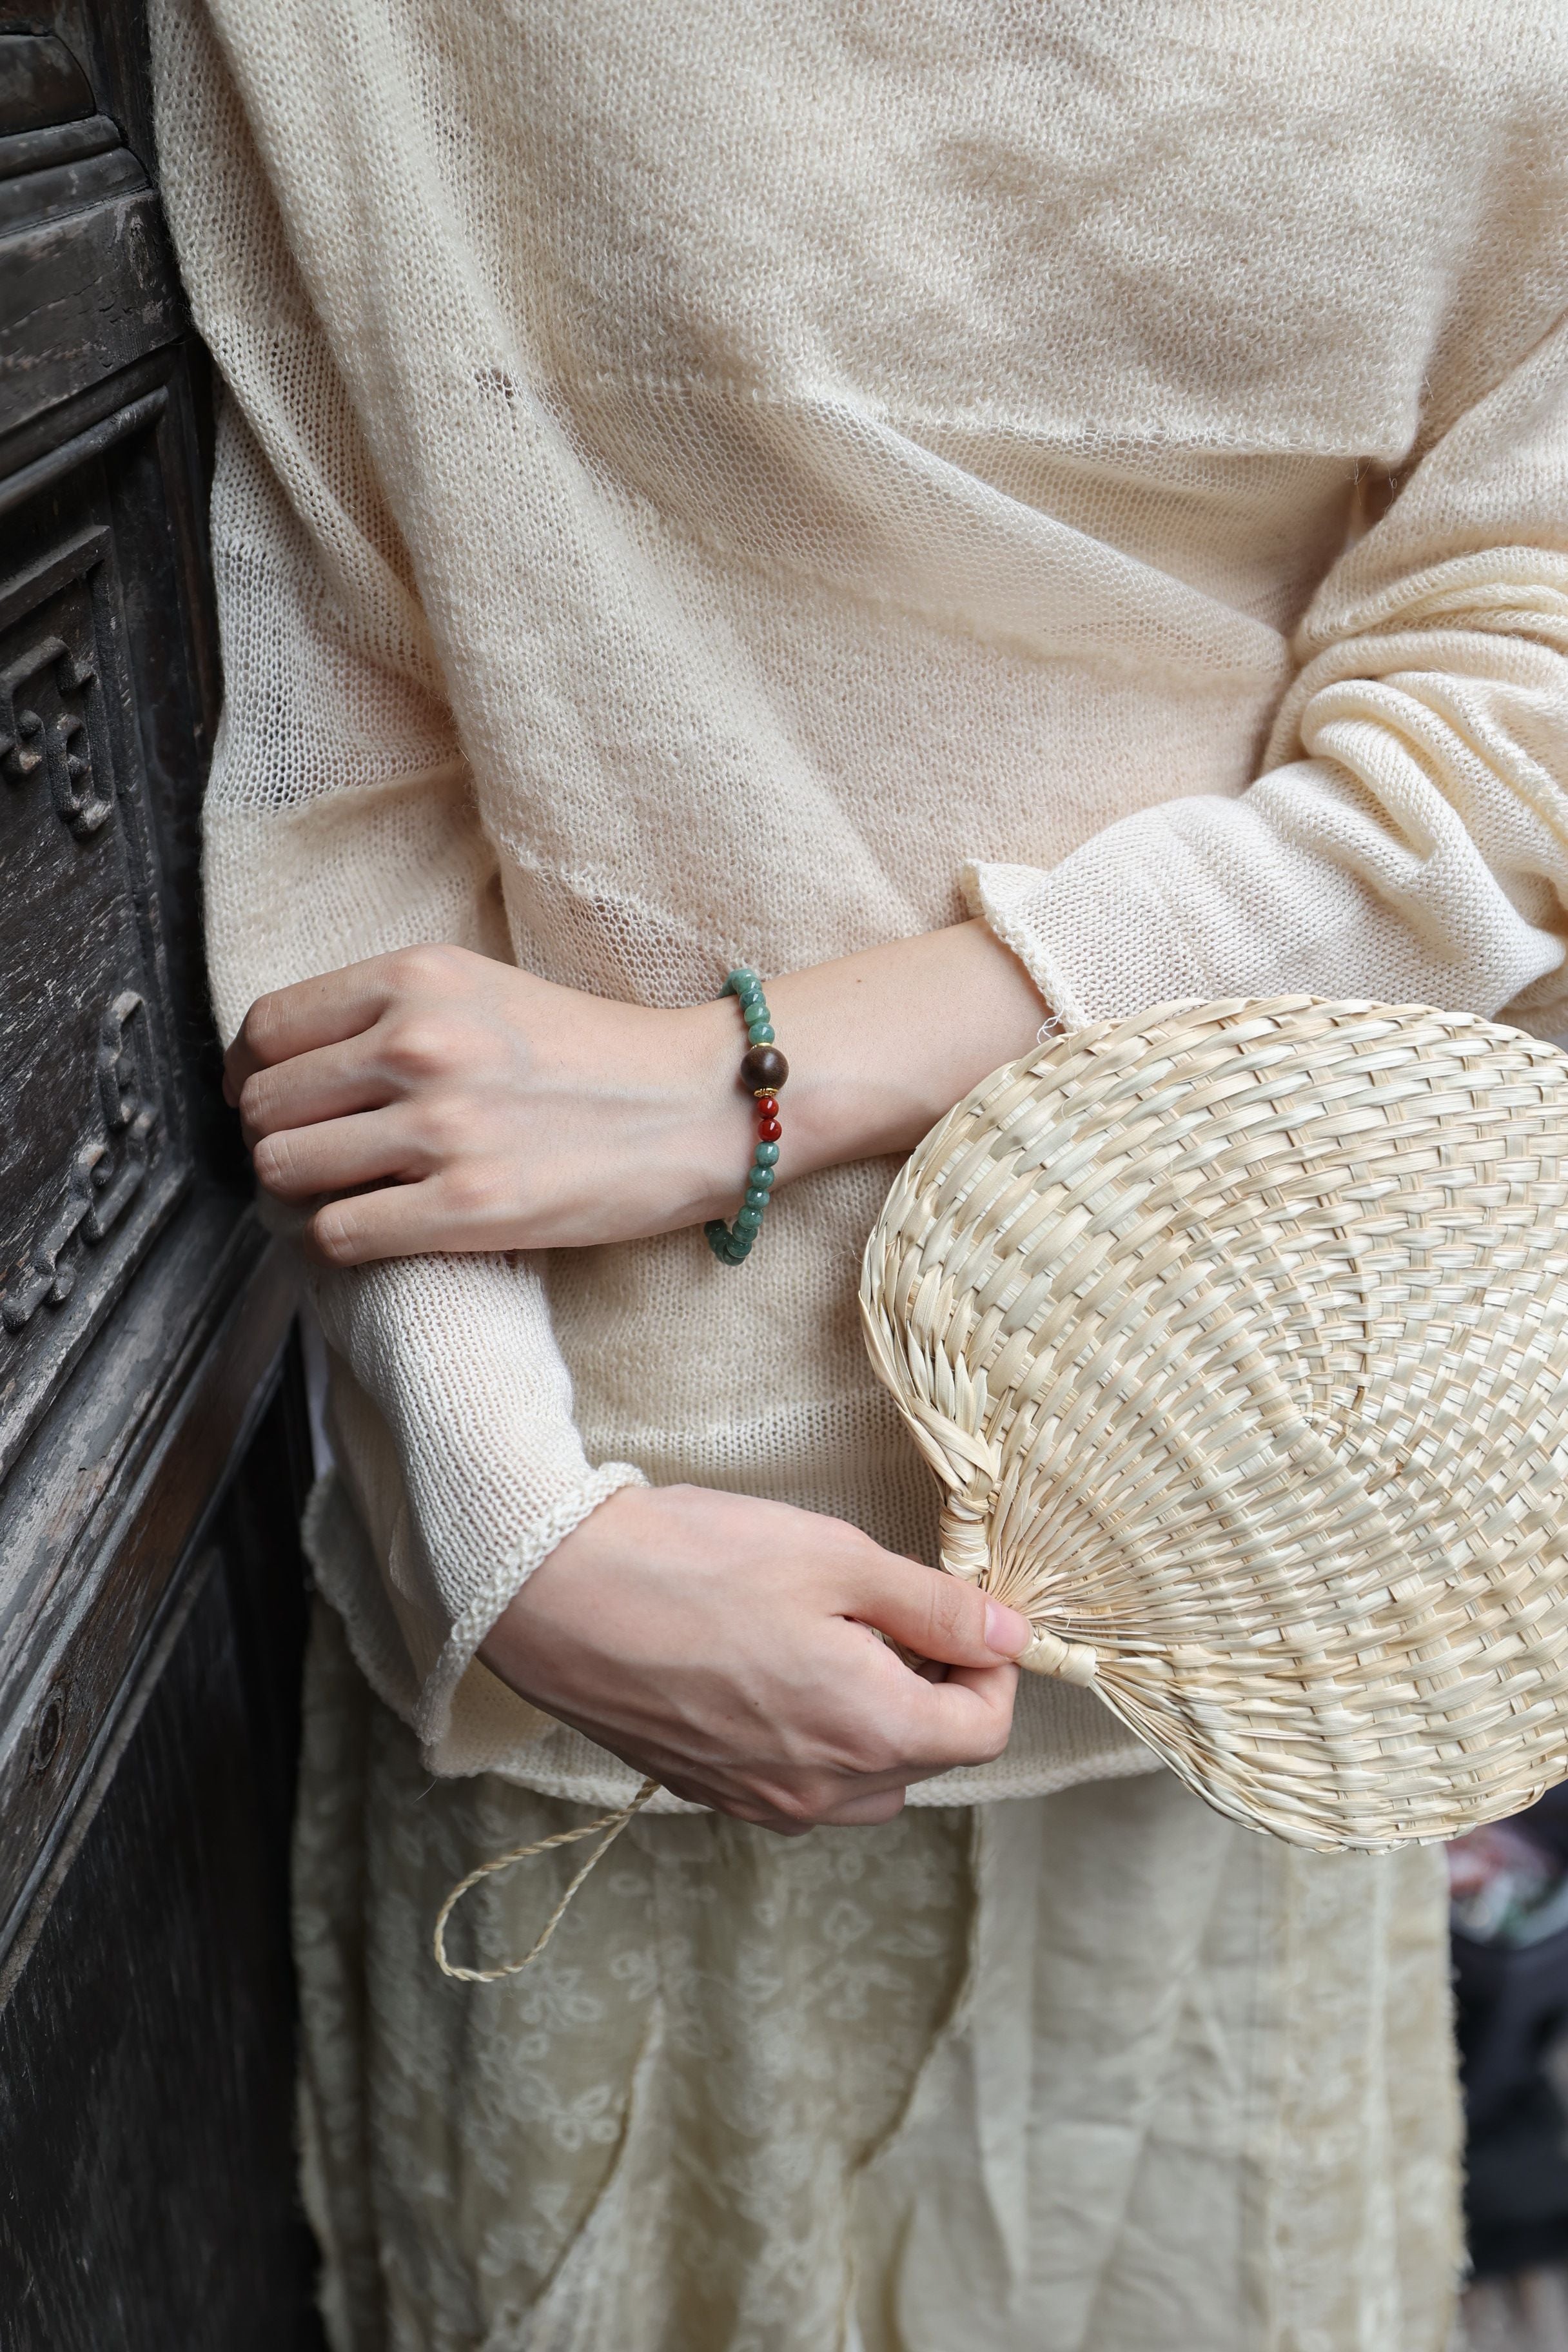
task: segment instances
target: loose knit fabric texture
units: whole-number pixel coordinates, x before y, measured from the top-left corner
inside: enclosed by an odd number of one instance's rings
[[[153,0],[163,182],[194,312],[226,381],[212,525],[228,692],[205,819],[212,985],[226,1035],[261,990],[411,940],[457,940],[574,986],[654,1005],[707,999],[739,960],[770,974],[980,912],[1023,959],[1068,1028],[1166,1001],[1307,992],[1451,1005],[1549,1032],[1563,1025],[1563,894],[1568,877],[1568,453],[1563,375],[1568,283],[1568,20],[1532,0],[1391,0],[1341,40],[1309,5],[1086,0],[1051,11],[939,0],[886,10],[742,1]],[[531,1712],[474,1661],[484,1630],[549,1549],[619,1482],[692,1479],[843,1514],[896,1549],[935,1559],[935,1495],[859,1345],[856,1265],[894,1170],[862,1164],[781,1187],[767,1243],[741,1273],[711,1265],[699,1233],[574,1254],[405,1262],[321,1280],[342,1482],[317,1500],[314,1558],[366,1671],[442,1773],[494,1769],[597,1803],[625,1800],[635,1776]],[[1005,1758],[917,1790],[929,1802],[1045,1790],[1148,1760],[1089,1695],[1029,1685]]]
[[[1198,1793],[1233,1818],[1304,1846],[1373,1848],[1442,1839],[1520,1811],[1568,1772],[1568,1059],[1556,1045],[1460,1014],[1297,999],[1176,1008],[1094,1026],[988,1076],[910,1156],[868,1243],[860,1294],[871,1356],[942,1485],[942,1564],[1029,1616],[1037,1633],[1020,1664],[1090,1688]]]

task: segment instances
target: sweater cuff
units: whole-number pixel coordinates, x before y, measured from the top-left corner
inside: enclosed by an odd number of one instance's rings
[[[321,1593],[342,1618],[357,1664],[379,1698],[416,1732],[426,1769],[447,1777],[518,1769],[527,1749],[561,1728],[555,1719],[525,1701],[483,1665],[477,1650],[509,1603],[551,1551],[615,1491],[647,1481],[633,1465],[611,1463],[594,1471],[540,1514],[500,1559],[443,1637],[424,1614],[411,1610],[404,1598],[410,1582],[395,1558],[390,1577],[381,1576],[370,1537],[342,1476],[333,1469],[315,1483],[302,1524],[303,1546]],[[395,1538],[395,1553],[416,1539],[405,1515]]]
[[[540,1262],[525,1254],[472,1254],[387,1261],[317,1276],[312,1286],[329,1349],[329,1424],[333,1450],[368,1545],[353,1582],[363,1586],[361,1616],[377,1620],[379,1650],[401,1648],[405,1657],[392,1705],[416,1730],[434,1770],[487,1769],[550,1727],[475,1659],[477,1646],[539,1560],[616,1487],[640,1481],[630,1465],[590,1465],[573,1419],[570,1379],[552,1333]],[[352,1631],[349,1578],[339,1584]]]
[[[964,868],[962,878],[968,907],[1025,965],[1058,1027],[1070,1032],[1100,1020],[1120,1018],[1157,1003],[1215,994],[1142,858],[1125,856],[1110,835],[1101,835],[1052,869],[975,861]]]
[[[454,1623],[426,1682],[414,1719],[414,1727],[426,1751],[435,1756],[453,1737],[462,1692],[477,1673],[492,1687],[499,1681],[475,1656],[479,1645],[539,1565],[602,1502],[625,1486],[647,1484],[642,1473],[630,1465],[613,1462],[599,1467],[531,1524]],[[433,1768],[443,1770],[477,1769],[443,1764]],[[540,1718],[554,1729],[553,1717]]]

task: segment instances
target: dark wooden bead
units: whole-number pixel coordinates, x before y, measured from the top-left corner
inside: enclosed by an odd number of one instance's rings
[[[745,1086],[756,1093],[769,1092],[775,1095],[788,1076],[788,1065],[784,1055],[776,1046],[764,1045],[749,1047],[741,1063],[741,1076]]]

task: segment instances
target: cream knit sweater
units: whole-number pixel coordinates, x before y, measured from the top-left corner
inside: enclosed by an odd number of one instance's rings
[[[197,320],[227,382],[213,520],[228,691],[206,814],[207,921],[217,1015],[226,1035],[259,991],[407,940],[458,940],[604,995],[669,1005],[708,997],[737,959],[773,973],[983,911],[1070,1024],[1172,999],[1298,991],[1437,1003],[1563,1027],[1568,853],[1568,19],[1562,0],[1393,0],[1352,13],[1312,0],[156,0],[153,11],[165,191]],[[558,1794],[618,1794],[625,1768],[530,1711],[474,1660],[476,1643],[541,1557],[618,1483],[692,1479],[844,1514],[891,1546],[933,1558],[934,1492],[864,1360],[854,1307],[858,1253],[890,1171],[842,1168],[788,1189],[743,1270],[718,1266],[698,1233],[547,1258],[416,1259],[322,1282],[342,1476],[316,1500],[313,1551],[370,1680],[417,1729],[434,1771],[498,1770]],[[1003,1762],[916,1790],[924,1801],[1042,1790],[1148,1760],[1090,1696],[1028,1682]]]

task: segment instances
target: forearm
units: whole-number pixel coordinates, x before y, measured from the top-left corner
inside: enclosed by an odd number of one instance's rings
[[[1024,967],[981,921],[970,921],[819,964],[768,982],[768,1000],[792,1070],[784,1103],[787,1149],[779,1164],[786,1180],[839,1162],[906,1152],[991,1069],[1028,1051],[1049,1013]]]

